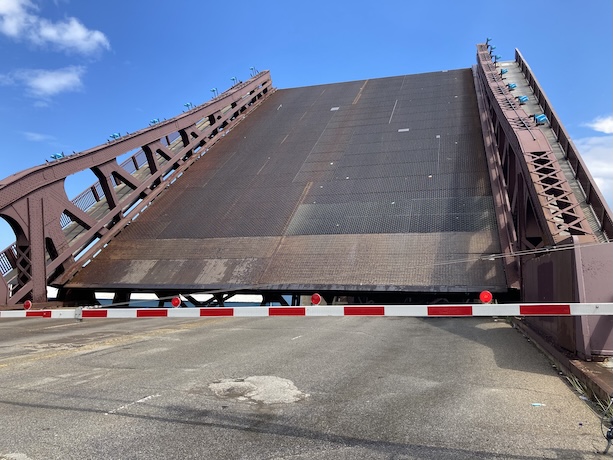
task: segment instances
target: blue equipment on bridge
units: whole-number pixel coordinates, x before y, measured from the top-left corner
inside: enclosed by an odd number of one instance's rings
[[[543,114],[538,114],[540,115],[534,115],[534,119],[535,119],[537,125],[539,125],[544,124],[548,122],[548,120],[547,116]]]

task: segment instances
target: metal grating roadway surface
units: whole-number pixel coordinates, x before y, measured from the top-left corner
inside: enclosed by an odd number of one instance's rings
[[[481,260],[480,256],[500,252],[500,248],[471,70],[460,70],[279,90],[196,163],[68,283],[67,287],[106,289],[174,289],[194,291],[215,289],[290,290],[312,289],[445,292],[506,291],[505,276],[499,260]]]

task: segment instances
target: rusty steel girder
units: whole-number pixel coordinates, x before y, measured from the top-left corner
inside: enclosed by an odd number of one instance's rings
[[[487,114],[492,123],[493,137],[490,141],[498,152],[501,177],[497,179],[507,191],[506,212],[512,216],[514,228],[508,232],[515,240],[515,250],[532,250],[563,243],[571,237],[576,237],[582,242],[596,242],[597,238],[584,213],[579,202],[558,162],[551,145],[533,117],[527,114],[505,83],[486,45],[481,43],[478,47],[476,72],[478,76],[476,83],[482,113]]]
[[[477,64],[473,69],[486,151],[507,275],[516,273],[523,301],[569,302],[610,301],[613,294],[609,281],[613,267],[611,260],[613,229],[611,211],[531,70],[517,49],[514,62],[493,63],[491,53],[486,44],[478,45]],[[532,318],[525,320],[560,347],[589,360],[592,355],[611,355],[613,343],[609,318],[603,317],[579,317],[572,318]],[[538,115],[546,115],[545,126],[537,125]],[[523,97],[515,97],[511,90],[520,88]],[[529,115],[524,108],[529,106],[533,114]],[[508,84],[517,82],[514,89]],[[511,75],[519,80],[507,79]]]
[[[124,227],[135,218],[161,193],[229,130],[260,104],[272,91],[270,72],[263,71],[244,83],[239,83],[210,101],[187,111],[175,117],[93,148],[50,163],[25,170],[0,181],[0,215],[10,224],[16,235],[16,243],[12,249],[4,251],[3,263],[10,265],[2,270],[12,272],[10,287],[6,277],[0,277],[0,305],[14,305],[29,299],[35,302],[47,302],[46,288],[49,283],[60,285],[66,282]],[[97,202],[97,212],[88,212],[67,198],[64,186],[65,177],[90,168],[100,181],[91,188],[92,201]],[[61,222],[67,219],[72,225],[73,233],[69,241]],[[126,163],[118,164],[117,157],[138,150]]]
[[[586,165],[559,118],[557,114],[532,71],[520,52],[516,48],[515,53],[515,60],[525,77],[535,97],[550,121],[550,125],[568,161],[574,172],[574,177],[580,185],[585,194],[586,202],[591,208],[599,224],[600,229],[609,239],[613,239],[613,218],[611,210],[600,190],[595,186],[595,182]]]

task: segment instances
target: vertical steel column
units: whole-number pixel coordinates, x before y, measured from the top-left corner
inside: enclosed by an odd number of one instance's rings
[[[30,223],[28,230],[28,238],[30,242],[32,289],[32,302],[43,302],[47,301],[46,292],[45,248],[44,243],[44,213],[43,209],[44,205],[43,197],[41,193],[37,193],[27,198],[28,206],[28,219]]]

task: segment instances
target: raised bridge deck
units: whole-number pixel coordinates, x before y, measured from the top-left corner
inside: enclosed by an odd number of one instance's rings
[[[198,161],[65,286],[71,288],[202,291],[216,289],[366,291],[475,292],[485,289],[500,293],[508,289],[500,260],[487,260],[487,255],[501,252],[480,126],[472,73],[467,69],[275,91],[268,100]]]

